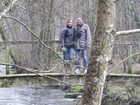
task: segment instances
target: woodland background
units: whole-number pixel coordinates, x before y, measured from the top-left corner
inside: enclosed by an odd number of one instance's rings
[[[93,36],[95,34],[96,26],[97,8],[98,0],[18,0],[14,5],[12,9],[6,14],[15,18],[22,22],[43,41],[55,51],[62,56],[62,51],[60,50],[59,41],[58,43],[59,34],[63,27],[65,26],[67,19],[71,18],[75,20],[78,17],[82,17],[85,23],[89,25]],[[13,63],[19,65],[30,68],[44,70],[48,70],[56,65],[60,61],[56,55],[51,51],[40,44],[34,36],[32,36],[30,32],[18,22],[12,19],[5,18],[0,20],[0,28],[1,42],[4,41],[8,42],[12,42],[15,44],[7,43],[0,43],[1,48],[0,53],[5,56],[1,58],[1,62]],[[128,30],[132,29],[136,29],[140,28],[140,0],[117,0],[116,3],[117,4],[116,9],[117,10],[116,15],[116,31]],[[131,35],[126,35],[115,37],[115,42],[113,52],[113,58],[110,64],[114,66],[128,56],[134,53],[139,52],[140,48],[140,34],[129,34]],[[138,73],[138,71],[134,72],[138,66],[139,68],[140,56],[138,55],[124,62],[119,66],[120,72],[132,72]],[[0,0],[0,13],[9,5],[10,1],[11,0]],[[28,43],[22,43],[19,41],[24,41]]]

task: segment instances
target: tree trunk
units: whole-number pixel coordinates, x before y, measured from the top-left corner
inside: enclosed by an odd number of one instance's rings
[[[48,40],[52,40],[53,36],[52,38],[52,32],[51,28],[54,21],[52,21],[53,19],[53,12],[54,0],[51,0],[50,5],[49,15],[48,22],[48,26],[49,24],[47,32],[48,38]],[[44,65],[47,66],[48,64],[49,68],[51,67],[52,55],[52,51],[48,50],[48,52],[47,57],[50,59],[47,59],[47,64]],[[52,48],[52,46],[53,46],[51,42],[47,45]],[[45,60],[45,62],[46,62],[46,61]]]
[[[89,66],[88,71],[86,76],[85,85],[85,90],[83,96],[82,105],[101,105],[102,96],[103,92],[104,85],[107,73],[108,65],[108,61],[111,60],[113,44],[114,41],[113,36],[115,33],[115,8],[116,10],[115,4],[115,0],[99,0],[98,9],[97,26],[94,38],[92,47],[91,48],[91,57]]]

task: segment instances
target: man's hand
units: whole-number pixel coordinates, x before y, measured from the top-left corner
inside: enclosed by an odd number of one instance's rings
[[[62,51],[65,52],[66,50],[66,48],[64,47],[62,47]]]

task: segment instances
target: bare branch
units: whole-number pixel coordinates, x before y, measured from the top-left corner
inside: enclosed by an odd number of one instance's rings
[[[58,56],[56,57],[58,57],[63,61],[64,61],[62,57],[61,59],[61,55],[60,57],[59,54],[55,52],[52,48],[46,45],[35,33],[31,31],[31,29],[22,22],[19,20],[13,17],[9,16],[3,16],[6,18],[12,19],[16,21],[26,28],[39,42],[45,47],[50,50]]]
[[[54,78],[53,77],[44,75],[39,73],[33,69],[28,68],[21,66],[12,64],[4,63],[0,63],[0,65],[11,66],[17,67],[18,68],[23,69],[30,72],[42,77],[48,78],[54,80],[65,84],[69,84],[69,83],[62,81],[58,79]]]
[[[61,61],[62,61],[68,64],[75,66],[75,65],[69,62],[64,60],[61,56],[50,47],[45,44],[35,33],[31,31],[31,29],[22,22],[19,20],[13,17],[9,16],[4,16],[4,18],[8,18],[16,21],[19,23],[28,30],[31,34],[32,35],[46,48],[50,50],[55,54],[56,54],[57,57],[61,59]],[[84,67],[79,67],[82,68]]]
[[[116,36],[124,35],[131,34],[140,33],[140,29],[136,29],[132,30],[120,31],[116,32]]]
[[[11,1],[8,7],[1,13],[0,14],[0,19],[4,16],[6,16],[7,12],[9,12],[13,7],[17,0],[12,0],[14,1]]]
[[[114,67],[111,71],[118,70],[116,68],[122,63],[130,58],[139,54],[140,54],[140,52],[139,52],[132,54],[124,59]]]

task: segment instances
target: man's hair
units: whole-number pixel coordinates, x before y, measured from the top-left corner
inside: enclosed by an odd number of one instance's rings
[[[67,22],[68,23],[72,21],[73,23],[73,20],[72,19],[68,19]]]
[[[80,17],[78,17],[77,20],[82,20],[82,18]]]
[[[79,18],[78,16],[77,21],[81,21],[79,22],[83,23],[83,20],[80,16]]]

